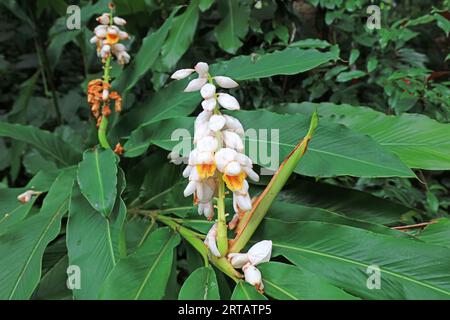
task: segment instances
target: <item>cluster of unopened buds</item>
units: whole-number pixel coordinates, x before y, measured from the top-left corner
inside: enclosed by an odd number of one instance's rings
[[[90,42],[96,44],[97,48],[97,54],[102,60],[104,71],[103,79],[97,79],[91,80],[88,84],[87,95],[92,114],[97,121],[97,128],[101,125],[103,118],[108,118],[111,113],[110,103],[114,101],[114,109],[118,114],[122,109],[122,98],[117,91],[110,91],[111,88],[109,75],[111,58],[114,56],[119,64],[123,65],[129,63],[130,57],[125,46],[118,41],[129,39],[129,34],[118,27],[126,25],[126,20],[122,18],[113,15],[114,4],[110,4],[110,13],[103,13],[97,20],[99,24],[94,30],[95,35],[91,38]],[[123,153],[123,148],[118,142],[114,151],[119,155]]]
[[[253,169],[252,160],[244,154],[244,128],[237,118],[221,113],[220,107],[229,110],[236,110],[241,109],[238,100],[233,96],[227,93],[217,91],[217,87],[228,89],[238,87],[238,83],[229,77],[223,76],[212,76],[209,72],[209,65],[204,62],[198,62],[193,69],[182,69],[175,72],[171,77],[172,79],[181,80],[196,72],[198,77],[190,81],[184,91],[189,92],[199,91],[203,99],[201,105],[203,110],[196,118],[194,128],[194,143],[195,147],[189,154],[187,166],[182,175],[190,180],[184,192],[184,196],[194,195],[194,204],[198,205],[198,213],[205,216],[211,221],[214,216],[214,210],[213,199],[217,196],[219,185],[224,182],[227,187],[233,194],[233,206],[235,215],[228,225],[228,229],[233,229],[241,216],[252,209],[252,201],[249,194],[249,185],[246,179],[247,177],[254,181],[258,181],[259,177]],[[229,255],[232,264],[237,268],[242,268],[246,281],[262,290],[261,274],[255,266],[259,263],[270,260],[271,246],[271,241],[262,241],[246,254],[235,253]],[[208,233],[204,243],[215,257],[221,257],[217,244],[218,225],[216,222]],[[261,255],[260,249],[264,249],[266,254],[264,258],[259,260],[253,258]],[[177,155],[170,153],[171,160],[176,160]],[[232,262],[234,261],[245,261],[244,257],[248,257],[244,264]],[[270,242],[270,249],[266,248]]]

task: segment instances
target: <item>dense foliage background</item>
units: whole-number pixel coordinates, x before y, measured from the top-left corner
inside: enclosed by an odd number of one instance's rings
[[[124,111],[113,119],[109,139],[112,144],[120,142],[125,146],[125,155],[120,161],[116,207],[128,207],[126,227],[128,254],[146,242],[147,236],[164,237],[163,230],[154,235],[155,223],[139,214],[138,209],[154,210],[164,208],[186,218],[171,208],[191,206],[190,201],[181,197],[186,182],[180,178],[180,168],[168,163],[166,157],[171,145],[164,141],[172,128],[193,125],[190,116],[200,111],[198,95],[182,94],[183,83],[170,84],[169,76],[175,70],[203,60],[239,80],[241,86],[234,92],[244,110],[260,110],[238,116],[247,128],[281,128],[281,141],[293,147],[305,133],[308,117],[316,107],[321,118],[322,136],[317,136],[317,148],[343,155],[328,158],[312,154],[298,168],[279,198],[269,215],[274,218],[271,227],[262,227],[263,237],[290,229],[295,233],[304,234],[309,246],[317,244],[325,234],[339,231],[330,241],[344,238],[354,244],[367,241],[367,248],[378,248],[387,265],[411,278],[428,284],[421,289],[419,284],[391,283],[389,289],[378,291],[357,288],[358,281],[349,275],[355,269],[325,260],[311,260],[302,266],[309,256],[278,251],[278,258],[263,269],[263,278],[290,287],[279,276],[281,268],[292,277],[291,282],[306,281],[306,272],[317,271],[317,275],[343,291],[341,295],[322,295],[328,288],[305,294],[308,286],[298,284],[289,297],[268,284],[267,293],[271,298],[345,298],[346,293],[361,298],[448,298],[449,255],[450,161],[450,133],[449,44],[450,22],[449,1],[429,1],[301,0],[291,1],[259,0],[255,1],[195,0],[191,1],[115,0],[117,14],[128,19],[126,30],[133,36],[129,44],[132,61],[124,70],[115,65],[112,72],[116,78],[113,84],[124,96]],[[105,278],[112,267],[103,261],[98,247],[90,248],[94,261],[87,261],[75,238],[88,234],[95,240],[96,233],[83,228],[103,228],[102,221],[88,218],[71,230],[63,211],[61,231],[56,227],[46,245],[33,247],[45,258],[32,256],[25,265],[4,252],[29,250],[12,246],[6,239],[26,237],[17,231],[41,210],[55,205],[40,198],[26,207],[17,209],[17,194],[32,186],[55,197],[64,197],[64,189],[73,200],[83,196],[68,182],[71,170],[75,172],[83,151],[97,144],[97,130],[86,101],[86,87],[88,80],[102,76],[101,65],[89,40],[95,25],[94,17],[106,10],[108,1],[75,1],[53,0],[19,1],[0,0],[0,107],[0,219],[0,298],[98,298],[100,285],[91,279]],[[166,260],[167,279],[161,293],[150,293],[146,298],[176,298],[185,280],[203,262],[184,241],[174,253],[176,263]],[[91,275],[87,290],[69,291],[65,285],[67,264],[84,264]],[[394,240],[407,236],[388,227],[416,224],[440,218],[439,222],[424,228],[405,228],[420,243],[416,249]],[[261,77],[238,74],[248,60],[227,61],[239,56],[250,56],[251,61],[278,68],[280,72],[263,70]],[[82,29],[66,30],[66,9],[69,4],[80,4]],[[368,30],[366,9],[372,3],[381,7],[381,30]],[[15,285],[8,283],[14,276],[2,267],[9,264],[23,270],[34,264],[37,271],[23,271],[25,279]],[[217,271],[221,299],[230,298],[234,286]],[[342,257],[358,260],[360,254],[336,244]],[[16,221],[8,222],[3,214],[21,211]],[[252,185],[252,194],[256,194],[271,177],[265,177],[259,185]],[[412,250],[401,263],[391,259],[406,250]],[[323,229],[308,228],[308,224],[325,222],[331,223]],[[192,221],[190,227],[205,232],[209,227]],[[388,239],[374,238],[366,230],[384,235]],[[308,61],[317,60],[315,65],[301,65],[303,57]],[[122,297],[111,295],[106,284],[103,297]],[[99,277],[92,265],[103,266]],[[408,271],[408,263],[423,266]],[[293,148],[280,151],[283,158]],[[78,206],[86,206],[86,201],[75,202]],[[315,50],[311,56],[301,52]],[[302,267],[291,271],[292,264]],[[118,208],[117,216],[126,215]],[[270,115],[260,109],[270,110]]]

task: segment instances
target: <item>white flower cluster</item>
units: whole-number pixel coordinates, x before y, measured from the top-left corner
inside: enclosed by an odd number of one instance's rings
[[[119,63],[123,65],[129,63],[130,59],[130,55],[128,54],[127,49],[123,44],[119,43],[120,40],[125,40],[129,39],[128,33],[120,29],[119,26],[123,26],[127,23],[125,19],[118,17],[113,17],[111,22],[110,13],[104,13],[96,20],[100,23],[94,30],[95,35],[90,40],[90,42],[97,45],[97,54],[104,61],[112,54],[114,55]]]
[[[244,271],[245,280],[252,285],[253,285],[260,291],[262,291],[264,287],[262,280],[261,272],[255,267],[262,263],[267,262],[270,260],[272,249],[272,241],[268,240],[264,240],[257,243],[250,248],[247,253],[232,253],[228,254],[228,258],[232,265],[236,268],[240,268]]]
[[[170,78],[179,80],[187,77],[194,72],[198,73],[198,78],[191,80],[184,91],[187,92],[200,91],[203,98],[202,106],[204,110],[198,116],[195,121],[194,132],[194,141],[195,148],[189,153],[188,165],[182,175],[190,180],[184,192],[185,196],[194,195],[194,200],[198,205],[198,212],[210,219],[214,217],[213,199],[217,191],[217,180],[221,178],[233,193],[233,205],[236,213],[252,210],[252,203],[248,191],[249,186],[246,177],[256,181],[260,180],[258,176],[252,169],[253,164],[250,158],[243,154],[244,148],[243,140],[244,130],[239,120],[231,116],[221,114],[219,110],[220,106],[229,110],[236,110],[240,108],[239,104],[236,98],[226,93],[218,93],[216,85],[222,88],[233,88],[239,85],[229,77],[221,76],[212,77],[209,73],[208,63],[200,62],[192,69],[182,69],[175,72]]]

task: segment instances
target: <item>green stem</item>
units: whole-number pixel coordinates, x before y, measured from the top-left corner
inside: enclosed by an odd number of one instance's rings
[[[110,149],[111,148],[106,136],[106,132],[108,124],[108,119],[106,116],[102,116],[101,122],[98,131],[98,136],[99,142],[102,147],[106,149]]]
[[[227,227],[226,223],[225,208],[225,187],[224,182],[222,178],[222,174],[219,174],[218,189],[217,206],[218,218],[217,241],[218,249],[222,257],[223,257],[227,254],[228,250]]]

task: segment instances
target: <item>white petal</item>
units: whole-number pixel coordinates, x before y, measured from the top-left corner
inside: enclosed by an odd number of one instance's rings
[[[105,38],[107,34],[106,28],[98,28],[97,30],[97,27],[94,31],[96,36],[99,38]]]
[[[223,148],[221,149],[215,153],[215,162],[218,170],[222,172],[223,172],[226,166],[229,162],[233,161],[236,156],[237,152],[235,150],[227,148]]]
[[[196,130],[198,126],[206,124],[209,120],[212,114],[211,112],[207,111],[202,111],[197,117],[195,121],[195,128]]]
[[[231,95],[224,93],[219,93],[218,96],[218,101],[220,105],[226,109],[231,110],[236,110],[240,109],[240,107],[239,103],[236,98]]]
[[[217,247],[216,241],[217,233],[217,223],[215,223],[209,231],[208,234],[207,234],[204,242],[208,247],[211,252],[214,256],[219,257],[221,256],[219,251]]]
[[[118,35],[120,40],[125,40],[129,39],[129,36],[127,32],[123,31],[119,31]]]
[[[200,90],[202,87],[207,81],[207,79],[205,78],[198,78],[190,81],[187,86],[184,90],[184,92],[192,92]]]
[[[225,115],[226,123],[226,128],[230,130],[231,131],[235,132],[242,137],[244,136],[244,129],[242,125],[239,120],[231,116],[227,115]]]
[[[123,65],[129,63],[130,59],[130,55],[125,51],[120,51],[117,55],[117,59],[121,65]]]
[[[182,69],[178,70],[174,73],[171,76],[172,79],[179,80],[183,79],[187,77],[195,71],[194,69]]]
[[[220,87],[229,89],[230,88],[234,88],[239,86],[237,82],[230,78],[225,76],[217,76],[213,78]]]
[[[214,97],[214,96],[216,92],[216,88],[213,84],[207,83],[201,88],[200,92],[202,96],[204,99],[208,99]]]
[[[213,152],[209,152],[207,151],[205,152],[198,152],[197,159],[197,164],[212,164],[214,161],[214,156]]]
[[[107,30],[108,34],[113,35],[118,35],[119,31],[120,31],[117,27],[111,26],[107,28]]]
[[[126,47],[122,44],[121,43],[117,43],[113,45],[113,51],[118,52],[126,51]]]
[[[233,162],[228,163],[225,168],[224,171],[225,174],[231,176],[236,176],[240,174],[241,172],[241,168],[240,164],[236,161],[231,161]]]
[[[220,130],[224,127],[225,123],[225,119],[224,116],[220,115],[212,115],[209,121],[209,126],[210,130],[215,131],[215,132]]]
[[[226,146],[228,148],[234,149],[239,152],[243,152],[244,148],[244,145],[242,140],[240,136],[236,133],[231,131],[225,130],[223,132],[222,130],[223,139]]]
[[[109,90],[107,89],[103,89],[102,96],[102,100],[104,101],[108,100],[109,94]]]
[[[212,152],[216,150],[218,146],[218,142],[216,138],[212,136],[207,136],[200,139],[197,144],[197,147],[199,151],[207,151]]]
[[[32,200],[31,199],[32,197],[40,194],[40,193],[33,190],[28,190],[18,196],[17,198],[20,202],[25,203],[27,203]]]
[[[203,62],[200,62],[196,64],[194,68],[195,68],[195,70],[199,75],[201,77],[206,77],[207,74],[209,70],[209,67],[207,63]]]
[[[216,106],[216,100],[213,96],[213,98],[203,100],[201,104],[204,110],[207,111],[213,111]]]
[[[241,268],[249,262],[248,255],[245,253],[231,253],[227,255],[230,262],[233,266],[235,268]]]
[[[246,195],[241,195],[235,192],[233,195],[236,197],[236,203],[239,209],[239,211],[248,211],[252,209],[252,204],[249,194],[248,196],[248,192]]]
[[[195,192],[197,185],[198,184],[194,181],[190,181],[184,191],[184,196],[187,197],[191,195]]]
[[[99,38],[96,37],[98,36],[94,36],[89,40],[91,44],[94,44],[98,42]]]
[[[115,16],[117,17],[113,17],[113,20],[114,24],[119,25],[117,26],[122,26],[126,24],[126,20],[122,18]]]
[[[259,287],[257,288],[263,289],[262,278],[260,271],[254,266],[250,264],[246,264],[243,268],[245,279],[245,281],[252,285]]]
[[[188,167],[187,165],[185,169],[184,169],[182,174],[184,178],[188,178],[191,172],[191,171],[193,168],[192,166],[188,165]]]
[[[270,259],[272,251],[272,241],[268,240],[264,240],[257,243],[250,248],[248,252],[250,262],[255,266],[261,263],[268,262]]]
[[[257,173],[251,168],[247,167],[243,167],[244,172],[245,172],[250,179],[256,182],[260,181],[259,180],[259,177]]]
[[[109,14],[105,13],[103,14],[96,19],[97,21],[103,25],[108,25],[109,23]]]

